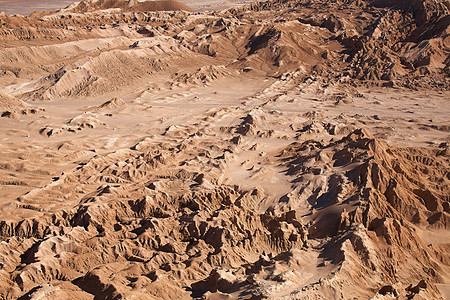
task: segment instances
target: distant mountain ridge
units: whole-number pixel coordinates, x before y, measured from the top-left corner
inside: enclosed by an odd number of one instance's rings
[[[125,11],[178,11],[176,10],[192,11],[192,9],[186,5],[182,3],[175,0],[165,0],[149,1],[127,0],[84,0],[86,1],[77,2],[67,7],[66,10],[81,13],[98,10],[102,10],[115,8],[119,8]]]

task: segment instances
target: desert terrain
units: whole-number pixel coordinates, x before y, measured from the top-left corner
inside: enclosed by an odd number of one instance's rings
[[[450,295],[450,24],[450,2],[433,0],[396,1],[382,0],[272,0],[212,11],[185,1],[86,0],[55,11],[50,6],[29,16],[0,14],[0,299],[449,299]]]
[[[27,16],[37,11],[54,11],[65,8],[76,1],[71,0],[0,0],[0,12],[4,12],[10,15],[20,15]],[[239,6],[253,2],[252,0],[184,0],[180,2],[188,5],[192,9],[198,11],[204,11],[219,10]],[[114,6],[121,1],[109,1],[108,6]]]
[[[17,14],[23,15],[25,16],[29,15],[35,11],[48,11],[61,9],[73,3],[75,1],[67,0],[13,0],[15,1],[7,0],[0,0],[0,12],[4,12],[10,15]]]

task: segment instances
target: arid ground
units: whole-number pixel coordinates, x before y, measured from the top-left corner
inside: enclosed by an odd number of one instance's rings
[[[27,16],[36,11],[53,11],[62,9],[75,2],[72,0],[0,0],[0,12],[4,12],[10,15],[18,14]],[[182,3],[189,5],[189,7],[197,11],[218,10],[239,6],[253,2],[250,0],[183,0]],[[121,1],[110,1],[106,5],[113,6]]]
[[[40,10],[48,11],[49,10],[57,10],[65,7],[73,3],[75,1],[67,0],[13,0],[15,1],[9,0],[0,0],[0,11],[4,12],[8,14],[15,14],[28,15],[35,11]]]
[[[0,299],[449,299],[450,295],[450,16],[449,1],[426,0],[402,1],[365,0],[351,1],[300,0],[268,1],[214,11],[178,1],[88,0],[60,10],[36,12],[27,17],[0,14]]]

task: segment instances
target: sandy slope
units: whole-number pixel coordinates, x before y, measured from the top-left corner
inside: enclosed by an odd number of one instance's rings
[[[33,13],[37,15],[36,11],[54,11],[65,8],[75,2],[71,0],[16,0],[12,1],[8,0],[2,0],[0,3],[0,12],[4,12],[10,15],[18,14],[27,16]],[[247,0],[243,0],[239,1],[233,0],[183,0],[181,2],[188,6],[189,10],[194,9],[195,11],[220,10],[251,3],[253,1]],[[145,11],[145,5],[141,8],[141,10]],[[157,10],[153,5],[152,11]]]
[[[450,262],[447,254],[450,248],[449,87],[448,2],[418,1],[404,6],[386,1],[347,1],[334,4],[319,0],[258,3],[217,13],[144,12],[129,1],[102,1],[27,18],[0,15],[0,160],[0,298],[15,299],[191,299],[388,299],[392,298],[441,299],[448,297]]]

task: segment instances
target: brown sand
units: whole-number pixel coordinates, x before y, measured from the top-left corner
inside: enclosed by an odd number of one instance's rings
[[[11,15],[14,14],[18,14],[26,16],[29,15],[35,11],[42,11],[57,10],[65,7],[75,2],[71,0],[0,0],[0,12],[4,12]]]
[[[264,299],[446,299],[450,284],[450,206],[449,147],[450,139],[449,2],[413,1],[411,5],[386,1],[347,1],[335,3],[317,0],[257,3],[214,13],[191,13],[172,0],[163,13],[130,1],[85,2],[58,12],[40,13],[27,18],[0,15],[0,289],[0,298],[21,299]]]

